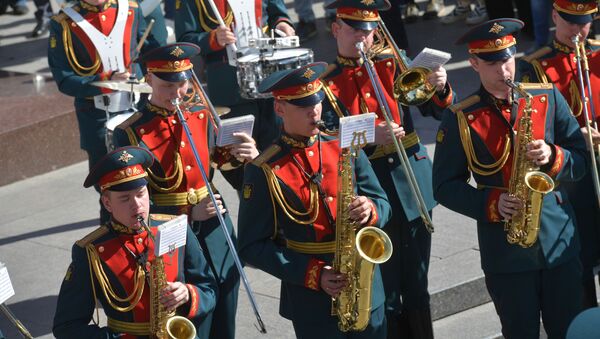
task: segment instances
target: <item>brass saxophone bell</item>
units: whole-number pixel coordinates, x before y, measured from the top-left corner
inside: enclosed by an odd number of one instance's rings
[[[167,320],[166,326],[168,337],[170,339],[194,339],[196,336],[196,329],[193,323],[188,319],[184,317],[180,316],[173,316]]]
[[[401,73],[394,83],[394,94],[400,103],[406,106],[420,105],[428,101],[434,95],[436,90],[435,86],[428,82],[427,77],[432,71],[423,67],[414,67],[416,68],[411,68]]]

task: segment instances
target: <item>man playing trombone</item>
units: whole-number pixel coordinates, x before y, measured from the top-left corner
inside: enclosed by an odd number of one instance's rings
[[[211,161],[229,161],[225,159],[216,159],[216,155],[242,162],[252,159],[258,155],[254,140],[245,133],[237,135],[242,141],[223,152],[215,151],[211,156],[209,147],[214,133],[215,112],[210,111],[200,85],[194,79],[191,58],[199,53],[197,45],[186,43],[177,43],[154,49],[141,57],[148,71],[146,78],[152,89],[152,95],[148,102],[135,114],[118,127],[115,133],[115,144],[120,145],[138,145],[149,149],[156,160],[148,172],[150,195],[154,211],[173,214],[189,214],[193,228],[205,252],[218,284],[217,304],[214,312],[204,319],[198,334],[202,338],[233,338],[235,334],[235,320],[239,283],[239,273],[236,269],[233,256],[234,249],[229,248],[216,213],[222,213],[230,237],[235,238],[231,220],[220,195],[215,194],[216,207],[212,202],[206,186],[213,184],[204,182],[190,143],[194,142],[205,170],[210,169]],[[192,134],[193,141],[187,138],[177,115],[174,100],[181,100],[181,109]],[[220,162],[220,168],[228,167]]]
[[[378,179],[390,200],[394,214],[385,229],[392,240],[395,250],[390,260],[382,265],[382,273],[386,295],[386,309],[388,324],[388,337],[433,338],[427,286],[427,278],[431,245],[431,235],[429,229],[430,211],[436,204],[432,196],[431,181],[431,164],[424,146],[419,142],[408,107],[402,106],[397,97],[405,93],[395,93],[394,83],[407,68],[409,61],[404,51],[393,48],[394,44],[386,29],[380,25],[379,11],[388,9],[391,5],[385,0],[364,1],[352,0],[340,0],[328,6],[336,9],[336,20],[332,25],[332,32],[337,41],[338,57],[324,76],[324,86],[330,102],[338,107],[336,114],[323,116],[329,128],[335,128],[337,117],[372,112],[377,113],[375,143],[365,148]],[[426,99],[418,106],[423,115],[431,115],[439,119],[441,112],[453,101],[453,94],[446,80],[446,71],[441,66],[425,75],[431,100]],[[357,47],[356,43],[363,43],[364,50],[371,53],[369,62],[373,62],[374,84]],[[401,139],[406,152],[407,164],[402,162],[392,138]],[[417,199],[409,188],[411,177],[413,186],[421,197]],[[389,115],[393,136],[387,125],[385,115]],[[379,87],[382,99],[386,102],[379,102],[377,92]],[[412,177],[406,175],[406,170],[414,172]]]
[[[588,139],[588,128],[586,124],[586,114],[590,125],[589,130],[595,148],[589,149],[592,163],[589,171],[580,181],[564,184],[574,208],[582,247],[580,257],[583,267],[584,308],[597,306],[596,290],[592,268],[597,265],[600,258],[600,188],[593,172],[598,173],[597,165],[598,147],[600,143],[600,134],[597,129],[597,124],[600,120],[600,95],[594,89],[600,88],[600,41],[587,39],[594,16],[597,12],[597,2],[588,0],[556,0],[551,14],[556,27],[554,40],[548,45],[521,59],[518,65],[518,77],[527,82],[554,83],[570,105],[572,113],[577,119],[584,137]],[[588,71],[586,71],[584,62],[579,63],[584,67],[577,66],[574,40],[579,40],[580,56],[587,58]],[[589,102],[584,107],[583,102]],[[588,93],[592,93],[590,98]]]
[[[540,315],[549,338],[564,338],[569,324],[581,309],[581,269],[578,256],[579,242],[575,228],[574,215],[562,183],[580,180],[587,168],[585,144],[578,126],[563,97],[552,84],[514,84],[516,44],[515,34],[523,27],[523,22],[515,19],[496,19],[475,26],[456,42],[468,44],[471,65],[481,79],[481,87],[477,92],[446,110],[438,131],[433,167],[434,198],[446,207],[476,220],[482,268],[485,275],[486,285],[502,324],[502,332],[505,338],[539,338]],[[475,179],[476,187],[469,183],[471,176]],[[538,181],[527,180],[534,176]]]

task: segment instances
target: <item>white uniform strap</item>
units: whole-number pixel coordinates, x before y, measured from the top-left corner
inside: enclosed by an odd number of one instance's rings
[[[104,71],[126,72],[124,61],[124,46],[123,41],[125,28],[128,16],[129,5],[128,0],[118,0],[118,8],[116,21],[109,35],[106,36],[87,21],[77,12],[73,8],[69,7],[63,8],[63,12],[69,16],[83,31],[93,44],[101,59]]]

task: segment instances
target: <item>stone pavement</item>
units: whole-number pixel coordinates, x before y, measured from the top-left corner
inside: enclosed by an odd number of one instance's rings
[[[58,170],[0,187],[0,261],[6,262],[16,294],[6,303],[37,338],[52,338],[51,326],[59,286],[69,263],[71,245],[96,227],[98,208],[96,191],[81,188],[87,172],[87,163],[81,162]],[[483,283],[474,221],[463,217],[439,206],[433,211],[436,230],[433,236],[431,266],[429,276],[434,318],[439,320],[433,325],[438,338],[484,338],[498,336],[499,324]],[[31,74],[31,84],[52,86],[45,57],[46,38],[26,39],[35,24],[32,13],[22,17],[6,15],[0,16],[0,70]],[[463,98],[475,90],[479,80],[469,67],[465,47],[453,45],[453,41],[466,30],[462,22],[445,27],[435,20],[418,22],[407,26],[412,56],[426,46],[450,52],[454,56],[447,66],[449,78],[456,93]],[[254,317],[244,291],[240,291],[237,334],[239,338],[294,338],[290,322],[278,316],[279,281],[257,270],[246,268],[261,314],[269,333],[261,336],[254,327]],[[315,61],[335,58],[334,41],[324,29],[322,1],[313,4],[318,20],[319,36],[302,47],[312,48],[315,52]],[[415,114],[415,122],[420,136],[432,154],[438,121]],[[237,196],[218,174],[214,181],[227,201],[234,220],[237,220]],[[0,315],[0,327],[10,339],[19,335],[5,318]],[[80,152],[76,143],[56,144],[67,154]],[[520,50],[528,49],[532,42],[525,38],[520,40]],[[297,20],[291,0],[286,0],[293,20]]]

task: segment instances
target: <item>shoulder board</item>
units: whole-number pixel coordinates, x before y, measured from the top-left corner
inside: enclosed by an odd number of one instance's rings
[[[264,151],[252,161],[252,164],[258,167],[262,166],[262,165],[268,161],[282,149],[279,145],[273,144]]]
[[[139,112],[136,112],[131,116],[123,122],[116,127],[117,128],[125,130],[126,129],[142,117],[143,113]]]
[[[99,227],[95,230],[90,233],[83,238],[75,242],[80,247],[84,248],[95,240],[103,236],[109,232],[109,229],[105,226],[104,225]]]
[[[52,20],[57,21],[55,22],[60,23],[69,18],[65,13],[61,12],[59,14],[52,16]]]
[[[545,55],[551,52],[552,48],[548,46],[545,46],[532,53],[521,58],[521,60],[523,60],[530,63],[531,62],[536,59],[540,58]]]
[[[132,8],[138,8],[139,6],[138,2],[136,1],[129,1],[129,7]]]
[[[337,68],[337,64],[333,63],[334,64],[328,64],[328,65],[325,71],[321,74],[320,79],[324,79],[332,72]]]
[[[480,97],[477,95],[472,95],[464,100],[449,107],[450,110],[455,113],[464,109],[480,101]]]
[[[176,215],[164,214],[150,214],[150,219],[156,221],[168,221],[176,218],[177,217]]]
[[[553,84],[551,83],[520,83],[521,88],[526,90],[529,89],[551,89],[553,88]]]
[[[592,46],[600,46],[600,40],[592,39],[587,39],[588,44]]]

